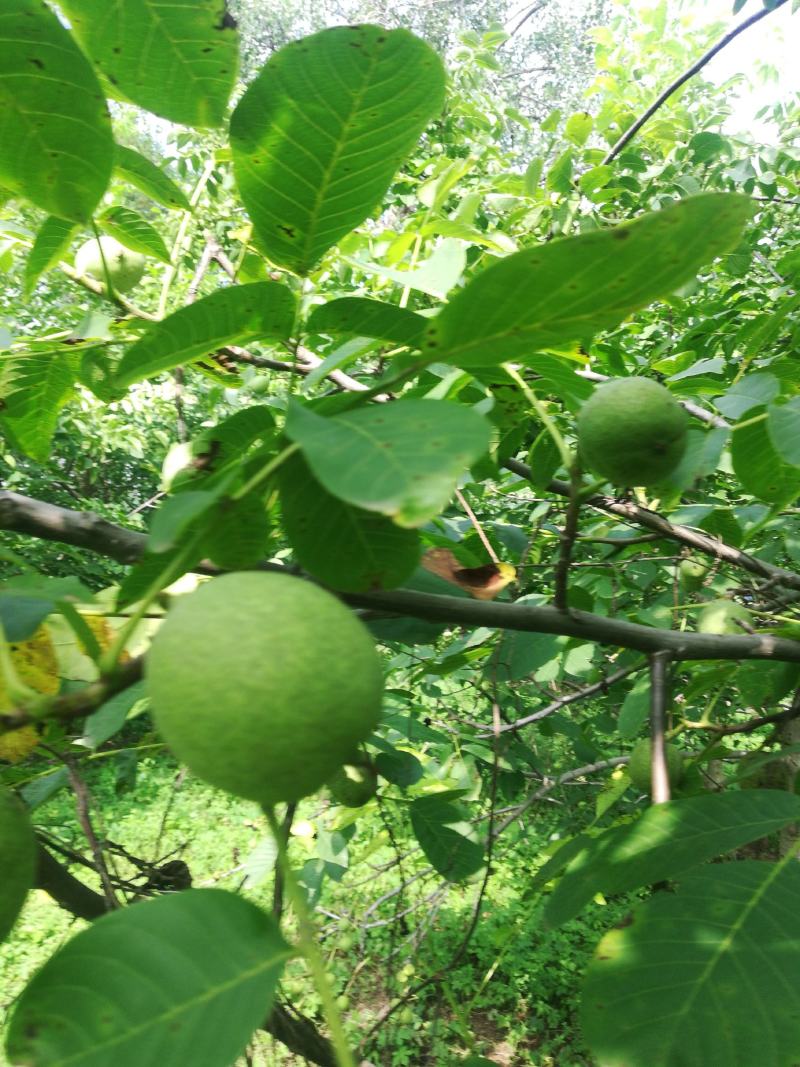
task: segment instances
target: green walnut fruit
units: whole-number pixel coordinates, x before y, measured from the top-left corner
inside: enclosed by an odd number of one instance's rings
[[[381,661],[372,638],[361,622],[335,596],[301,579],[278,574],[243,572],[220,577],[179,599],[156,634],[146,660],[146,680],[156,724],[170,748],[197,776],[231,793],[266,805],[296,801],[320,788],[371,733],[379,720],[383,683]]]
[[[104,258],[114,291],[123,293],[135,287],[141,279],[145,269],[146,261],[143,255],[129,249],[110,236],[102,236],[99,240],[92,238],[81,246],[75,255],[75,269],[79,274],[88,276],[104,284],[106,279],[103,263]],[[102,256],[98,246],[102,245]]]
[[[344,764],[326,783],[333,798],[341,805],[354,808],[361,807],[375,796],[378,784],[377,773],[371,764],[363,762]]]
[[[577,421],[577,432],[579,451],[582,461],[590,468],[617,486],[649,486],[659,483],[675,470],[682,458],[687,444],[688,419],[684,411],[665,387],[654,381],[642,378],[627,378],[611,381],[600,386],[580,410]]]
[[[651,788],[651,742],[648,737],[637,742],[632,751],[628,765],[628,773],[632,783],[639,790],[649,792]],[[666,755],[668,774],[670,785],[674,787],[678,785],[682,779],[684,758],[680,750],[672,744],[666,743]]]
[[[36,842],[31,824],[24,808],[9,791],[0,787],[0,873],[0,941],[4,940],[12,928],[34,881],[36,861]]]
[[[707,603],[700,612],[697,623],[697,628],[700,633],[727,635],[732,634],[744,635],[748,631],[738,623],[743,622],[748,626],[752,626],[753,618],[750,612],[742,604],[726,599],[717,599]]]
[[[680,579],[684,587],[689,591],[693,591],[699,589],[709,572],[709,567],[699,561],[685,557],[679,564],[679,573]]]

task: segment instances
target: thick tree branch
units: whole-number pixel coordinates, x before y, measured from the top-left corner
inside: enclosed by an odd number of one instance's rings
[[[95,552],[124,564],[132,564],[142,556],[147,538],[146,534],[126,529],[112,523],[93,513],[72,510],[7,491],[0,491],[0,528],[52,541],[58,541]]]
[[[765,7],[746,19],[723,37],[666,88],[650,106],[623,134],[608,152],[602,162],[607,164],[613,161],[649,120],[678,89],[706,66],[711,59],[743,32],[762,19],[785,4],[788,0],[778,0],[770,7]]]
[[[762,659],[800,663],[800,642],[763,634],[725,636],[661,629],[575,610],[563,612],[553,607],[536,607],[529,604],[485,602],[400,589],[384,592],[346,595],[341,598],[353,606],[382,610],[396,614],[466,626],[484,626],[489,628],[554,634],[582,638],[588,641],[646,652],[669,652],[674,660],[721,660]]]
[[[524,604],[487,602],[420,593],[408,590],[342,595],[344,601],[354,606],[459,625],[476,626],[579,637],[598,643],[639,650],[646,653],[668,651],[674,660],[723,659],[767,659],[800,663],[800,643],[766,634],[723,636],[660,629],[574,610],[567,611]],[[129,553],[136,544],[142,551],[146,537],[117,527],[93,516],[56,507],[13,494],[0,493],[0,527],[80,545],[117,558],[122,546]],[[686,528],[674,526],[652,512],[612,498],[592,497],[586,503],[608,510],[712,554],[771,579],[777,573],[785,583],[800,589],[800,576],[776,568]],[[529,468],[513,460],[505,464],[511,470],[527,472]],[[551,491],[570,493],[566,483],[551,483]],[[264,569],[282,570],[281,565],[263,564]],[[10,506],[3,500],[11,496]],[[107,535],[111,546],[103,543]],[[103,532],[98,535],[97,522]]]

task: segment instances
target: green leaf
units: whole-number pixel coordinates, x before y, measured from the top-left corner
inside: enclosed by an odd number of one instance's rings
[[[484,847],[470,836],[473,832],[466,810],[443,795],[434,794],[414,800],[410,807],[412,829],[426,857],[439,874],[450,882],[462,882],[484,866]]]
[[[68,249],[76,227],[75,223],[50,215],[39,229],[32,248],[27,258],[25,269],[24,290],[27,296],[32,292],[39,277],[53,266],[58,263]]]
[[[217,498],[214,493],[199,491],[186,491],[167,498],[161,504],[154,515],[146,548],[147,553],[158,554],[168,551],[174,547],[187,527],[214,506]]]
[[[573,859],[546,907],[545,918],[550,925],[557,926],[575,916],[598,891],[608,896],[674,877],[690,868],[779,829],[800,818],[800,797],[776,790],[752,790],[691,797],[652,806],[634,823],[614,827],[588,842],[580,854]]]
[[[670,207],[614,228],[564,239],[515,253],[485,269],[467,284],[430,324],[427,353],[457,366],[487,366],[530,353],[534,349],[587,340],[598,331],[614,327],[632,312],[677,289],[692,278],[699,268],[735,245],[752,209],[748,199],[734,194],[709,193],[684,200]]]
[[[249,569],[268,556],[267,545],[271,531],[268,513],[260,494],[253,493],[237,501],[222,499],[217,507],[203,541],[203,552],[218,566],[227,570]]]
[[[773,445],[773,436],[765,420],[734,428],[731,445],[731,459],[735,473],[746,492],[752,493],[756,498],[774,504],[789,504],[800,492],[800,476],[796,468],[784,463]],[[753,409],[747,413],[745,421],[760,414],[763,409]],[[789,436],[784,432],[780,439],[784,446],[789,447]]]
[[[110,119],[102,89],[91,66],[55,14],[41,0],[5,0],[0,7],[0,182],[15,194],[24,197],[55,217],[78,223],[87,223],[111,176],[113,145]]]
[[[156,202],[169,209],[191,211],[191,204],[181,189],[158,167],[139,152],[124,146],[116,145],[114,150],[115,154],[114,160],[116,172],[131,184]]]
[[[545,181],[547,189],[568,196],[573,192],[572,178],[573,164],[573,149],[566,149],[556,160],[548,171]]]
[[[117,733],[122,728],[131,710],[137,702],[145,698],[144,682],[140,681],[110,698],[101,707],[86,718],[84,726],[84,732],[78,743],[94,750]]]
[[[114,206],[103,212],[97,219],[101,228],[128,248],[144,255],[154,257],[167,264],[171,262],[169,253],[159,232],[135,211],[119,206]]]
[[[800,397],[793,397],[784,404],[774,404],[768,406],[767,428],[770,441],[782,461],[796,467],[800,467]]]
[[[288,44],[270,59],[236,107],[231,122],[231,142],[236,178],[245,207],[252,219],[257,242],[274,262],[304,275],[322,255],[375,210],[395,173],[443,102],[445,78],[440,59],[427,45],[404,29],[388,31],[376,26],[360,25],[330,29]]]
[[[155,325],[124,354],[117,371],[116,384],[123,387],[191,361],[228,344],[242,345],[264,338],[279,340],[288,338],[292,331],[295,312],[294,296],[286,286],[272,282],[258,282],[225,288],[182,308]]]
[[[584,111],[572,114],[567,120],[565,124],[564,131],[567,140],[580,147],[584,145],[592,131],[594,123],[592,117],[589,113]]]
[[[173,122],[201,128],[222,126],[229,97],[235,85],[238,65],[238,37],[233,24],[224,19],[225,5],[216,0],[125,0],[116,4],[104,0],[61,0],[60,4],[69,18],[75,35],[107,81],[109,94],[131,102]]]
[[[759,1064],[789,1067],[800,1060],[800,920],[796,904],[800,890],[800,872],[795,861],[789,865],[745,861],[713,866],[684,879],[677,893],[659,893],[634,911],[632,921],[609,932],[600,942],[588,971],[582,998],[582,1029],[599,1067],[628,1067],[640,1064],[650,1067],[684,1067],[688,1064],[715,1064],[742,1067]]]
[[[442,300],[457,283],[464,271],[467,259],[464,241],[449,238],[440,242],[429,257],[410,270],[393,269],[361,258],[349,261],[360,270],[394,281],[399,286],[423,292]]]
[[[323,418],[295,401],[290,404],[285,433],[301,447],[315,476],[330,493],[355,506],[391,516],[400,526],[418,526],[439,514],[451,498],[459,478],[489,448],[490,426],[484,418],[471,409],[441,400],[405,400],[396,403],[377,405]]]
[[[285,961],[292,954],[271,917],[247,901],[220,889],[195,889],[142,902],[104,916],[69,941],[38,972],[19,998],[8,1030],[7,1047],[10,1060],[38,1067],[83,1067],[113,1063],[118,1067],[134,1067],[157,1062],[164,1067],[229,1067],[243,1051],[251,1035],[268,1014]]]
[[[0,398],[3,402],[2,424],[19,448],[32,458],[40,462],[45,461],[49,455],[51,443],[57,425],[59,410],[71,396],[78,371],[79,357],[67,348],[61,348],[7,356],[0,369]]]
[[[329,494],[316,480],[301,455],[295,455],[279,469],[278,477],[284,530],[299,564],[327,587],[347,592],[358,592],[399,587],[415,571],[420,555],[420,540],[416,531],[401,528],[383,515],[352,506]]]
[[[308,320],[307,328],[309,333],[322,333],[334,335],[352,335],[380,339],[394,344],[418,348],[421,343],[421,337],[428,323],[425,318],[403,308],[371,299],[356,297],[347,297],[331,301],[314,309]]]
[[[650,707],[650,682],[649,677],[645,675],[636,680],[624,699],[618,718],[618,728],[620,736],[624,739],[631,739],[637,737],[648,719]]]

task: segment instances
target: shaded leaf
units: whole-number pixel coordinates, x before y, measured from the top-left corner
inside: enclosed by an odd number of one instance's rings
[[[222,126],[229,97],[235,85],[238,65],[238,36],[233,25],[224,20],[225,7],[217,0],[129,0],[109,4],[107,0],[61,0],[61,6],[70,19],[75,36],[106,79],[110,94],[138,105],[170,121],[200,128]]]
[[[3,361],[0,373],[0,398],[3,402],[2,425],[17,447],[32,458],[41,462],[47,459],[58,420],[59,410],[70,397],[78,374],[79,356],[65,348],[54,349],[9,356]]]
[[[398,587],[414,572],[420,557],[420,538],[415,530],[403,529],[381,514],[353,506],[328,493],[314,477],[302,455],[295,455],[279,469],[278,476],[284,530],[300,565],[325,585],[348,593]]]
[[[286,425],[287,436],[300,445],[315,476],[330,493],[351,504],[391,516],[401,526],[418,526],[438,514],[450,499],[460,475],[487,450],[491,433],[488,422],[474,410],[444,401],[432,400],[405,400],[401,402],[358,409],[325,419],[298,403],[291,403]]]
[[[114,206],[103,212],[98,218],[98,222],[102,229],[128,248],[144,255],[153,257],[167,264],[170,264],[170,255],[159,232],[136,212],[122,206]]]
[[[191,211],[191,203],[178,185],[157,166],[144,156],[132,149],[121,145],[115,145],[114,153],[114,166],[117,173],[146,195],[168,209]]]
[[[253,1031],[266,1018],[284,963],[291,953],[272,918],[247,901],[220,889],[194,889],[141,902],[104,916],[66,943],[39,971],[18,1000],[7,1035],[9,1059],[42,1067],[68,1062],[76,1067],[113,1063],[120,1067],[141,1067],[142,1063],[158,1063],[164,1067],[228,1067],[242,1052]]]
[[[307,326],[309,332],[318,333],[353,335],[374,338],[409,347],[419,347],[422,334],[427,324],[424,318],[404,308],[374,300],[356,297],[347,297],[331,301],[314,309],[309,318]]]
[[[257,282],[219,290],[174,313],[155,325],[124,354],[117,371],[116,384],[123,387],[191,361],[228,344],[245,344],[262,338],[285,339],[291,334],[295,310],[294,298],[288,287],[272,282]]]
[[[710,193],[690,198],[617,227],[556,241],[513,254],[485,269],[466,285],[431,323],[428,333],[429,354],[460,366],[492,365],[539,348],[586,340],[598,331],[616,326],[630,313],[671,292],[694,277],[699,268],[735,245],[752,209],[747,198],[733,194]]]
[[[731,443],[731,458],[735,474],[739,479],[743,488],[758,499],[774,504],[787,503],[800,493],[800,475],[795,467],[784,463],[772,443],[772,435],[765,420],[734,428]],[[783,429],[780,439],[784,447],[790,447],[789,435]],[[754,409],[748,413],[745,421],[761,413],[761,409]]]
[[[434,794],[413,801],[410,807],[411,822],[414,833],[426,857],[439,874],[451,882],[464,881],[484,866],[484,853],[483,846],[471,838],[472,830],[466,810],[443,795]]]
[[[683,879],[676,894],[659,893],[635,910],[631,922],[608,933],[599,944],[587,974],[582,1000],[582,1029],[600,1067],[627,1067],[638,1063],[650,1067],[685,1067],[690,1063],[747,1067],[756,1064],[790,1067],[800,1059],[800,923],[796,903],[800,889],[800,872],[795,862],[787,866],[757,861],[744,861],[713,866]]]
[[[235,174],[244,204],[252,220],[257,241],[273,262],[305,274],[329,248],[366,218],[379,203],[394,174],[413,147],[431,117],[442,107],[445,74],[437,54],[407,31],[362,25],[329,29],[286,45],[268,61],[234,110],[230,128]]]
[[[6,0],[0,11],[0,182],[12,192],[25,198],[56,217],[78,223],[86,223],[107,186],[111,175],[113,144],[110,119],[103,93],[92,67],[52,10],[38,0]]]
[[[633,823],[614,827],[588,842],[583,850],[572,861],[546,907],[545,916],[550,925],[558,925],[573,917],[598,891],[609,895],[674,877],[690,868],[779,829],[800,818],[800,797],[776,790],[754,790],[691,797],[651,806]]]
[[[76,226],[73,222],[50,215],[39,229],[32,248],[26,259],[24,288],[26,294],[30,294],[40,276],[60,261],[69,246]]]
[[[793,397],[784,404],[768,406],[767,429],[771,443],[782,461],[796,467],[800,467],[800,397]]]

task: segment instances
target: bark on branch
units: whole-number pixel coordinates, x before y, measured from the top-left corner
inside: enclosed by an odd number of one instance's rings
[[[342,595],[342,599],[353,606],[458,625],[477,626],[580,637],[593,642],[646,652],[669,652],[673,660],[714,660],[763,659],[800,663],[800,643],[766,634],[723,636],[660,629],[574,610],[562,611],[553,607],[535,607],[528,604],[486,602],[400,590]],[[123,529],[87,513],[75,512],[10,493],[0,493],[0,527],[85,547],[114,558],[142,553],[146,536]],[[611,498],[597,497],[587,502],[685,542],[773,580],[779,575],[782,583],[800,589],[800,575],[783,571],[685,527],[677,527],[661,517],[638,506]],[[526,465],[508,460],[508,469],[527,471]],[[282,571],[280,565],[264,564],[265,569]],[[561,483],[565,496],[570,491],[566,483]],[[558,483],[552,483],[552,491],[559,492]]]

